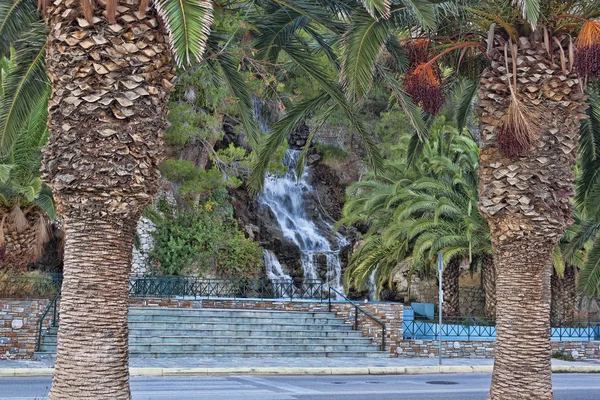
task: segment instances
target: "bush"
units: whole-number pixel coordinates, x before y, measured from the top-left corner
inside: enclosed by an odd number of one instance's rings
[[[55,295],[58,291],[60,287],[60,282],[51,275],[47,275],[36,272],[24,273],[12,273],[6,272],[0,272],[0,298],[14,298],[19,299],[37,297],[49,297]]]
[[[150,258],[156,265],[161,273],[168,275],[204,275],[211,272],[221,277],[254,277],[259,275],[262,270],[263,263],[261,250],[257,243],[245,237],[230,214],[230,210],[220,202],[214,201],[208,201],[185,212],[177,212],[159,221],[153,234],[155,241],[154,247],[150,254]]]

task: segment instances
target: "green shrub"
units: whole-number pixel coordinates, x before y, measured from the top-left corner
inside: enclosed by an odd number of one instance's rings
[[[254,277],[259,275],[262,270],[263,263],[261,250],[257,243],[245,237],[238,227],[236,221],[232,218],[228,203],[212,200],[194,207],[191,211],[183,212],[178,212],[173,215],[167,214],[162,220],[158,222],[154,234],[155,244],[149,258],[155,263],[161,273],[168,275],[203,275],[211,272],[222,277]]]
[[[322,159],[324,163],[342,163],[348,160],[349,154],[345,149],[333,145],[321,144],[316,144],[315,147],[318,152],[322,155]]]

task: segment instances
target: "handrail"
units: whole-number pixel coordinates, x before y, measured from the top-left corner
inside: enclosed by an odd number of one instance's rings
[[[52,321],[50,326],[55,327],[57,326],[57,301],[61,294],[62,289],[61,287],[53,299],[45,310],[40,319],[38,325],[38,334],[36,347],[36,351],[40,351],[42,334],[43,323],[48,313],[51,309],[53,310],[52,315]]]
[[[328,296],[328,309],[330,313],[332,308],[331,301],[331,293],[332,291],[343,298],[347,302],[354,306],[355,310],[354,315],[355,319],[353,327],[354,330],[358,330],[358,311],[362,312],[365,315],[376,323],[381,326],[382,332],[381,351],[385,351],[385,339],[386,331],[385,324],[368,312],[363,309],[343,294],[338,291],[334,288],[330,286]]]

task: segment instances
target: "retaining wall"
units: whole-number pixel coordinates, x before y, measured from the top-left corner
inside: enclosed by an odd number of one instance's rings
[[[22,358],[28,358],[32,357],[37,343],[39,319],[50,303],[50,299],[34,299],[26,300],[0,299],[0,359],[5,358],[13,359]]]
[[[495,341],[442,341],[442,358],[493,358]],[[575,360],[583,360],[600,359],[600,341],[591,341],[585,342],[580,341],[576,342],[551,342],[552,352],[561,352],[566,356],[570,356]],[[397,349],[398,357],[406,358],[421,357],[438,357],[439,342],[434,340],[407,340],[399,343]]]

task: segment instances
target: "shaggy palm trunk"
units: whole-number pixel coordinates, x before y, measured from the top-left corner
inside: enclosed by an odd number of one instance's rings
[[[444,316],[455,317],[460,316],[459,295],[460,262],[456,258],[452,258],[447,264],[444,269],[442,282],[443,296],[443,312]]]
[[[484,257],[482,264],[481,278],[485,296],[485,314],[487,319],[491,321],[496,321],[496,274],[493,256],[489,255]]]
[[[36,219],[32,216],[26,215],[29,225],[25,230],[20,232],[12,225],[7,224],[3,227],[6,247],[4,257],[0,263],[0,270],[5,270],[13,272],[25,272],[30,262],[35,261],[33,256],[36,243],[36,234],[34,226]]]
[[[576,282],[576,267],[570,264],[566,264],[563,276],[561,278],[553,268],[551,280],[551,323],[555,326],[572,323],[575,318],[575,313],[577,297]]]
[[[131,253],[136,221],[156,190],[159,176],[157,168],[162,148],[162,132],[165,127],[168,96],[174,75],[168,48],[154,12],[144,15],[138,14],[139,0],[119,0],[115,24],[109,24],[103,16],[103,7],[94,10],[94,24],[89,24],[83,17],[79,0],[58,0],[48,6],[46,21],[50,29],[47,45],[46,62],[53,90],[49,105],[49,142],[44,150],[43,177],[53,190],[59,213],[65,220],[66,239],[61,314],[55,372],[50,399],[129,399],[127,340],[127,290]]]
[[[490,226],[496,266],[497,334],[494,370],[489,400],[538,399],[552,399],[550,352],[550,281],[553,247],[559,241],[570,222],[571,210],[570,197],[573,192],[574,170],[578,141],[579,120],[585,115],[584,98],[577,74],[567,71],[572,62],[552,39],[547,42],[550,49],[546,47],[542,29],[538,29],[530,37],[521,37],[518,42],[518,55],[513,65],[510,47],[501,36],[495,36],[490,55],[491,65],[484,73],[480,87],[478,108],[483,128],[480,162],[480,209]],[[535,127],[539,130],[530,147],[522,155],[508,158],[498,144],[499,129],[510,105],[513,68],[516,68],[516,95],[524,107],[527,118],[535,121]],[[569,38],[558,38],[564,50],[569,48]],[[504,59],[507,48],[508,59]]]

